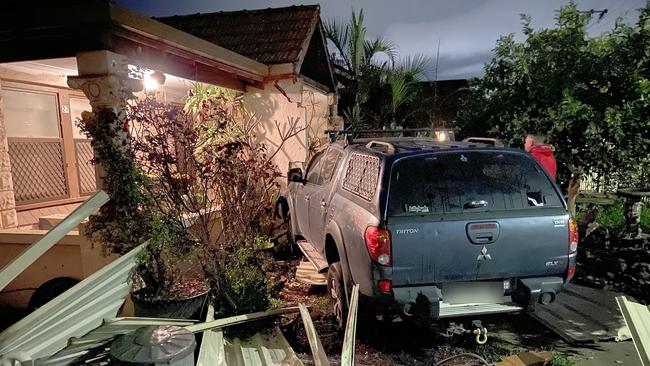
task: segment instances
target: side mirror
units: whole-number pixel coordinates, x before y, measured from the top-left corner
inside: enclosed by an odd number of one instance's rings
[[[288,183],[295,182],[304,183],[303,175],[302,173],[302,169],[300,168],[290,168],[287,175],[288,179]]]

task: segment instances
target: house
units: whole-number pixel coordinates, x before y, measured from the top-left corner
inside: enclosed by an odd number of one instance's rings
[[[199,81],[241,91],[247,108],[262,121],[258,136],[267,145],[277,144],[281,130],[297,119],[306,130],[284,146],[276,161],[281,171],[285,172],[289,161],[306,159],[310,148],[324,135],[324,130],[337,123],[335,88],[318,5],[189,15],[150,19],[102,1],[68,1],[48,5],[34,16],[29,9],[17,5],[0,15],[0,86],[2,93],[0,128],[4,132],[0,137],[0,223],[2,227],[35,226],[42,215],[67,213],[96,189],[94,168],[88,161],[93,157],[90,143],[74,124],[82,111],[90,109],[92,103],[82,90],[69,88],[67,77],[83,73],[84,64],[97,62],[88,58],[88,51],[98,52],[102,50],[123,56],[126,63],[164,72],[168,75],[161,91],[167,101],[182,103],[192,81]],[[74,14],[86,13],[84,20]]]
[[[5,264],[56,221],[56,217],[67,214],[97,189],[101,181],[90,161],[93,153],[90,143],[74,124],[83,111],[93,108],[109,107],[118,113],[125,108],[126,100],[143,88],[143,79],[132,78],[134,68],[164,74],[164,84],[159,87],[159,97],[171,103],[182,103],[194,81],[241,91],[245,106],[261,121],[257,133],[259,139],[270,146],[277,145],[280,135],[294,122],[302,131],[285,144],[275,159],[281,172],[285,172],[289,161],[304,161],[324,137],[324,130],[338,127],[340,120],[336,115],[336,93],[323,32],[319,5],[222,13],[200,14],[154,19],[140,15],[103,0],[64,0],[39,4],[37,12],[29,2],[14,2],[4,6],[0,16],[0,175],[0,267]],[[53,255],[43,257],[6,288],[11,294],[0,294],[0,304],[10,297],[16,306],[24,306],[33,288],[38,288],[45,279],[58,276],[83,277],[105,264],[86,240],[76,232],[72,232],[52,249]],[[89,255],[97,258],[87,261]]]

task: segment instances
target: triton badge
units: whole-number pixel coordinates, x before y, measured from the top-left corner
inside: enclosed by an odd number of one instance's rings
[[[483,246],[480,253],[477,258],[477,261],[484,260],[490,260],[492,259],[490,254],[487,253],[487,249],[486,246]]]

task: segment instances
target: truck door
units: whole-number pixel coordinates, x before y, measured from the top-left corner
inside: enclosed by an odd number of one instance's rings
[[[319,190],[318,182],[320,175],[321,160],[324,155],[324,151],[315,155],[313,159],[310,162],[305,172],[306,181],[304,184],[296,183],[295,192],[295,201],[294,203],[295,207],[294,214],[292,218],[297,224],[299,233],[311,242],[311,238],[309,234],[309,206],[312,194]]]
[[[330,147],[322,160],[320,173],[316,188],[311,195],[309,203],[309,225],[310,237],[314,246],[320,251],[324,252],[324,231],[327,220],[327,215],[331,214],[329,210],[329,205],[333,191],[333,178],[340,165],[342,153],[334,147]]]

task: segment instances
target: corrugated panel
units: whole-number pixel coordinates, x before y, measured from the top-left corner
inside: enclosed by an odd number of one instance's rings
[[[130,290],[129,275],[135,265],[136,257],[145,243],[111,263],[35,311],[0,334],[0,360],[16,360],[22,362],[33,360],[42,362],[68,346],[68,339],[75,337],[81,337],[103,324],[104,319],[114,318],[122,305],[125,297]]]
[[[208,330],[204,332],[197,360],[197,366],[227,366],[226,362],[224,338],[222,329],[218,329],[216,330]],[[206,318],[206,322],[210,322],[214,321],[214,308],[212,304],[209,304]]]
[[[318,272],[314,265],[307,261],[301,261],[298,266],[296,272],[295,277],[297,281],[304,284],[313,285],[327,285],[327,280],[325,275]]]
[[[214,366],[243,365],[247,366],[268,365],[302,366],[303,364],[297,357],[278,327],[258,333],[247,339],[229,338],[224,337],[223,328],[217,328],[204,331],[196,366]],[[215,324],[213,306],[209,305],[205,324]],[[233,319],[237,317],[233,317],[221,320]],[[233,325],[232,321],[226,322]],[[195,327],[202,326],[198,323]],[[188,329],[194,328],[191,325]]]
[[[261,333],[257,333],[251,337],[243,340],[238,338],[230,339],[225,340],[226,365],[264,366],[269,365],[303,366],[303,364],[297,357],[278,327],[275,327],[271,330],[267,330]]]
[[[354,366],[355,346],[356,330],[358,306],[359,288],[359,284],[355,284],[353,288],[350,303],[350,307],[346,324],[343,346],[341,357],[341,366]]]
[[[67,365],[85,355],[88,351],[106,344],[110,342],[116,336],[130,333],[141,327],[149,326],[164,325],[187,326],[193,324],[193,321],[185,320],[146,318],[117,318],[109,320],[104,320],[104,324],[79,338],[73,338],[69,340],[67,347],[54,355],[43,361],[37,364],[51,366]]]
[[[631,332],[632,338],[640,358],[642,366],[650,366],[650,309],[646,306],[628,300],[623,296],[621,296],[616,298],[620,310]]]
[[[310,346],[314,360],[315,366],[326,366],[330,365],[329,361],[325,352],[310,315],[306,306],[303,303],[299,304],[300,313]]]
[[[100,190],[72,212],[63,220],[38,241],[27,248],[0,271],[0,291],[5,287],[60,240],[69,232],[108,201],[109,197],[106,193]]]

